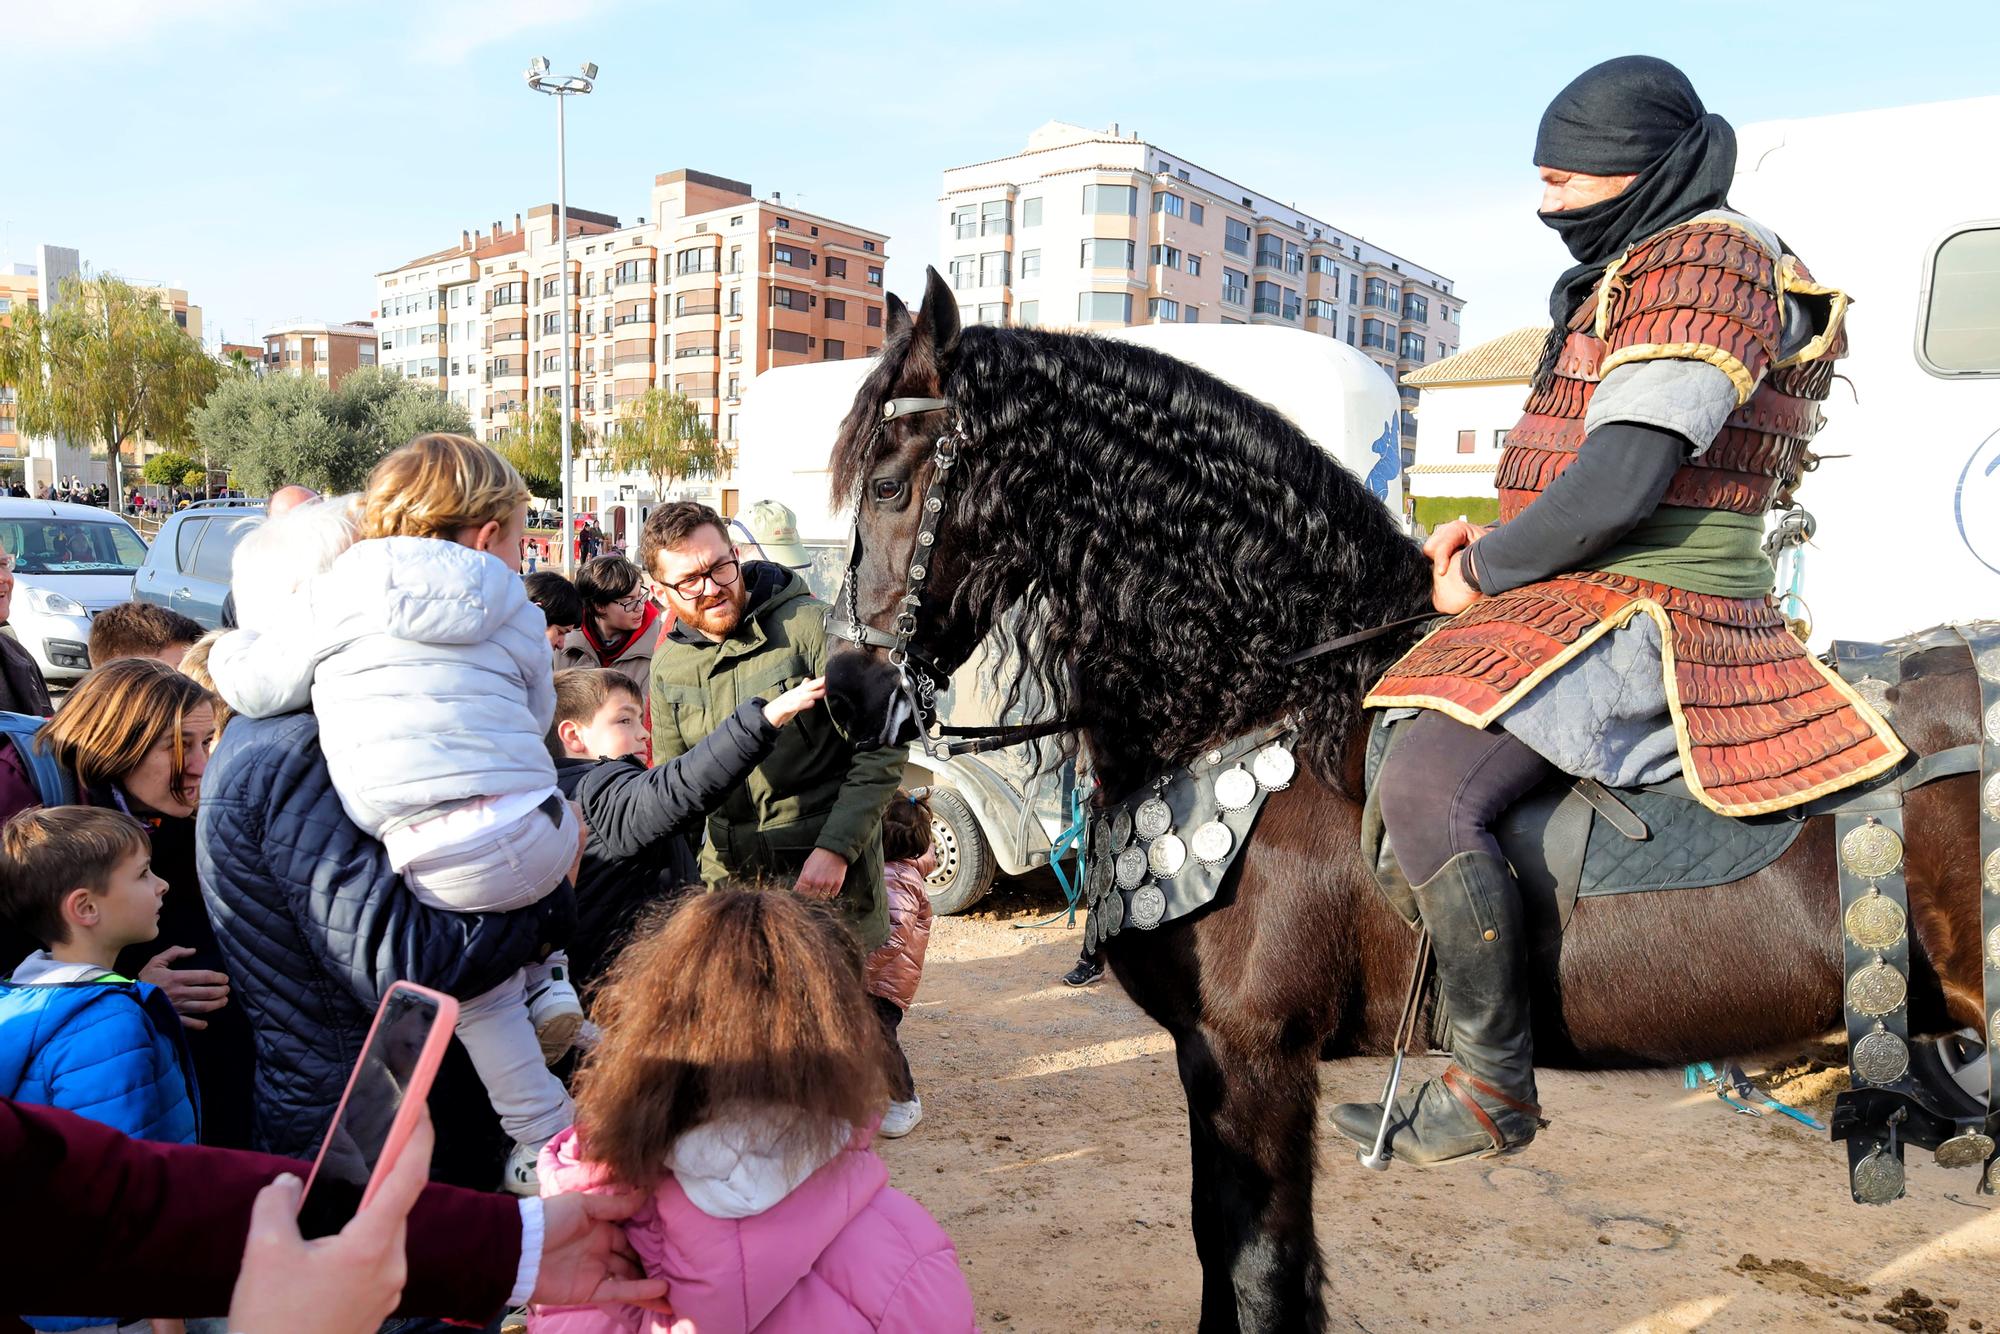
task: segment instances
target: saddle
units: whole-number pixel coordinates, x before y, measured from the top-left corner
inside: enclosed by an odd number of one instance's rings
[[[1981,742],[1905,759],[1894,770],[1796,808],[1748,818],[1722,817],[1699,803],[1682,781],[1612,790],[1590,779],[1557,778],[1516,804],[1494,831],[1520,885],[1530,928],[1530,957],[1552,970],[1577,899],[1726,885],[1766,868],[1787,852],[1812,817],[1835,817],[1846,985],[1844,998],[1853,1088],[1836,1101],[1832,1137],[1849,1145],[1851,1190],[1857,1203],[1887,1203],[1903,1194],[1902,1150],[1907,1143],[1932,1148],[1943,1166],[1985,1166],[1982,1189],[2000,1188],[2000,857],[2000,622],[1934,628],[1884,644],[1835,642],[1830,663],[1886,719],[1894,714],[1891,696],[1912,656],[1936,648],[1958,647],[1971,655],[1981,685]],[[1903,874],[1902,806],[1905,793],[1939,778],[1981,772],[1982,937],[1985,941],[1988,1097],[1983,1105],[1968,1096],[1925,1051],[1913,1054],[1908,1028],[1909,912]],[[1389,902],[1414,926],[1420,922],[1415,899],[1385,835],[1376,778],[1413,710],[1378,713],[1368,736],[1362,850]],[[1445,1017],[1433,1006],[1432,1041],[1443,1042]]]

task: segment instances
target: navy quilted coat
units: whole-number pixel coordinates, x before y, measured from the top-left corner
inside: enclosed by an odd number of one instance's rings
[[[466,914],[425,907],[406,891],[382,848],[347,819],[327,773],[313,714],[297,713],[270,719],[232,719],[203,776],[197,842],[201,885],[233,986],[232,1002],[242,1004],[254,1029],[257,1057],[255,1148],[309,1159],[317,1150],[384,990],[400,979],[467,999],[489,990],[569,935],[575,914],[574,897],[566,885],[537,904],[510,913]]]

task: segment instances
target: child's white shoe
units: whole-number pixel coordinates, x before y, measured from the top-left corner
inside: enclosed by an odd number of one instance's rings
[[[920,1098],[914,1097],[910,1100],[891,1102],[883,1116],[877,1132],[882,1138],[899,1138],[911,1132],[923,1119],[923,1109]]]
[[[569,980],[566,963],[529,965],[526,996],[529,1016],[538,1036],[545,1063],[554,1064],[572,1047],[584,1022],[584,1017],[578,996]]]
[[[539,1154],[539,1147],[517,1143],[509,1154],[505,1167],[501,1187],[505,1191],[517,1196],[530,1197],[539,1195],[539,1182],[536,1164]]]

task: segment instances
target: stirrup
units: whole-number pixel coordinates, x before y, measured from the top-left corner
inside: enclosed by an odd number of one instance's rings
[[[1494,1154],[1504,1152],[1511,1146],[1491,1116],[1473,1096],[1476,1092],[1532,1119],[1539,1129],[1547,1126],[1539,1105],[1518,1100],[1464,1070],[1455,1063],[1447,1067],[1440,1080],[1441,1085],[1469,1110],[1491,1141]]]

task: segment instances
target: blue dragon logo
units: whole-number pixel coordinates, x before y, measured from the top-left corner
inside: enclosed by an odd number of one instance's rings
[[[1383,431],[1370,446],[1376,461],[1364,480],[1369,490],[1378,499],[1386,502],[1390,483],[1399,475],[1401,468],[1401,454],[1399,440],[1399,422],[1392,414],[1385,422]]]

